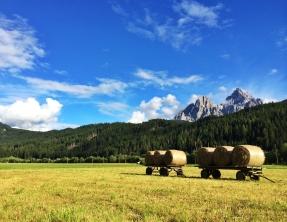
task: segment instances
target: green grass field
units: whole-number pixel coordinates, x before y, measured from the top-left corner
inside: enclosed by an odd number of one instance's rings
[[[0,221],[141,221],[255,221],[287,221],[287,167],[281,166],[264,166],[263,172],[265,176],[275,181],[275,184],[263,178],[259,181],[248,180],[239,182],[235,178],[236,170],[221,170],[222,179],[203,179],[199,177],[201,170],[193,166],[186,166],[182,168],[187,178],[177,177],[175,172],[170,172],[170,177],[161,177],[157,171],[150,176],[145,175],[145,166],[133,164],[22,164],[2,163],[0,167],[0,182],[1,186],[0,193],[1,197],[0,206]]]

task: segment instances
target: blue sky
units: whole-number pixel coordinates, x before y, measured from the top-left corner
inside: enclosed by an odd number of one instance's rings
[[[287,0],[224,1],[198,1],[184,0],[148,1],[128,0],[119,1],[85,0],[0,0],[0,122],[23,129],[44,131],[107,122],[129,122],[138,123],[156,118],[172,119],[178,112],[200,96],[206,95],[215,103],[220,104],[237,86],[266,102],[287,100]]]

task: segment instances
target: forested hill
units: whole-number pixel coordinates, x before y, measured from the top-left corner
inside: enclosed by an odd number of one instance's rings
[[[0,157],[4,157],[13,155],[22,158],[42,158],[81,157],[95,156],[108,157],[111,155],[117,156],[118,154],[137,155],[145,154],[147,150],[168,149],[179,149],[191,153],[194,151],[196,143],[197,148],[204,146],[209,146],[247,144],[257,145],[261,147],[266,151],[272,152],[277,149],[282,158],[287,158],[287,100],[282,102],[266,104],[242,110],[240,112],[220,117],[207,117],[198,121],[193,123],[181,121],[156,119],[141,124],[121,123],[106,123],[86,125],[75,129],[54,130],[46,132],[37,132],[11,128],[4,124],[0,123]]]

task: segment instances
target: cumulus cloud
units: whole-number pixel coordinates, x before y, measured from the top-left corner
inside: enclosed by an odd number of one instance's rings
[[[35,36],[35,30],[27,24],[27,20],[26,20],[19,16],[15,16],[14,20],[6,18],[3,14],[0,14],[0,69],[7,71],[11,73],[16,73],[24,69],[32,69],[35,65],[35,60],[39,57],[44,57],[45,53]]]
[[[195,83],[203,79],[201,76],[197,75],[191,75],[187,77],[184,78],[180,77],[169,77],[167,76],[167,72],[163,71],[155,71],[143,69],[137,69],[135,73],[135,76],[142,78],[145,82],[145,84],[156,84],[162,86],[171,86],[175,84],[186,84]]]
[[[28,98],[27,100],[18,100],[14,103],[10,105],[5,105],[7,106],[0,105],[0,122],[4,123],[12,127],[30,130],[41,131],[45,131],[53,129],[52,125],[57,123],[58,119],[57,116],[59,115],[63,105],[56,100],[50,99],[52,98],[47,98],[45,103],[41,105],[39,103],[36,99],[32,98]]]
[[[111,79],[99,78],[100,84],[96,86],[91,86],[76,84],[74,85],[69,83],[63,82],[59,82],[51,80],[45,80],[37,78],[29,77],[17,76],[17,77],[25,80],[30,84],[42,90],[52,91],[56,91],[65,93],[72,94],[80,98],[88,98],[92,96],[93,95],[98,94],[112,96],[116,94],[123,93],[128,84],[125,83],[117,80]]]
[[[188,104],[195,103],[198,98],[200,97],[200,95],[192,94],[188,102]]]
[[[178,101],[174,95],[169,94],[165,97],[159,98],[160,97],[155,97],[150,100],[150,101],[146,102],[145,100],[141,102],[139,109],[141,110],[137,111],[134,111],[131,118],[128,122],[135,123],[140,123],[147,120],[152,119],[162,118],[163,119],[170,119],[174,117],[179,110],[179,106],[180,102]]]
[[[132,116],[130,120],[128,120],[128,122],[137,124],[140,123],[144,122],[146,120],[145,115],[146,114],[140,111],[134,111],[132,114]]]

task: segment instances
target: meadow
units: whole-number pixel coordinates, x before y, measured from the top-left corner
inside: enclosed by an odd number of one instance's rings
[[[272,179],[275,184],[263,178],[259,181],[249,180],[238,182],[235,178],[236,170],[221,170],[221,179],[203,179],[199,177],[201,169],[190,165],[183,167],[185,178],[178,177],[173,170],[168,177],[159,176],[159,172],[154,172],[151,176],[145,175],[145,166],[133,164],[26,164],[1,163],[0,168],[0,182],[1,186],[0,193],[1,198],[0,205],[0,221],[108,221],[168,221],[172,222],[181,221],[287,221],[287,167],[281,166],[264,166],[263,173],[266,177]]]

